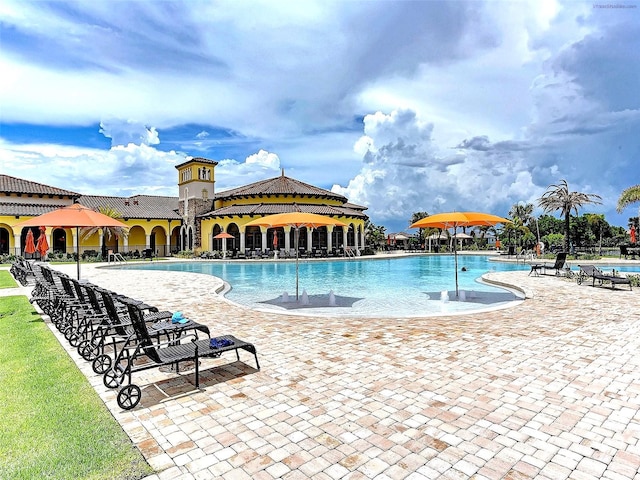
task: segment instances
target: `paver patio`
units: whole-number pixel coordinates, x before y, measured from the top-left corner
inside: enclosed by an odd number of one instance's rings
[[[116,391],[109,390],[72,348],[69,352],[135,444],[158,473],[150,479],[366,479],[467,479],[600,479],[640,479],[640,290],[596,288],[552,276],[528,277],[528,271],[491,273],[489,278],[521,287],[529,297],[515,308],[466,315],[404,319],[328,318],[255,312],[229,302],[214,294],[221,281],[199,274],[150,271],[113,271],[83,265],[83,279],[157,306],[162,310],[181,311],[189,318],[209,325],[213,335],[231,333],[256,345],[262,369],[256,372],[250,355],[235,363],[233,356],[201,361],[201,390],[195,390],[192,370],[176,375],[154,369],[133,376],[144,391],[140,405],[131,411],[120,410],[115,399]],[[56,267],[73,274],[75,265]]]

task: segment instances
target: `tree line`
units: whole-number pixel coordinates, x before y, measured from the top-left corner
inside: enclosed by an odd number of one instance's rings
[[[603,248],[629,244],[629,235],[626,228],[610,225],[602,214],[585,213],[579,216],[579,210],[590,204],[601,204],[601,198],[598,194],[571,191],[566,180],[562,180],[557,184],[552,184],[537,201],[537,205],[544,211],[543,215],[536,217],[533,213],[536,205],[529,203],[519,203],[512,206],[507,215],[511,223],[494,227],[471,227],[462,231],[473,237],[475,245],[479,248],[487,247],[489,237],[497,238],[503,245],[512,245],[520,248],[533,249],[542,241],[547,251],[554,249],[570,252],[577,248],[590,248],[599,253]],[[367,245],[380,248],[386,244],[386,229],[382,226],[377,226],[369,221],[365,226]],[[640,202],[640,185],[636,185],[623,190],[615,207],[620,214],[630,205]],[[415,248],[423,248],[429,236],[440,231],[436,229],[421,229],[409,240],[417,244]],[[629,218],[627,227],[634,228],[640,238],[640,215]],[[409,225],[428,216],[428,212],[420,211],[412,214]],[[550,215],[556,212],[560,214],[560,219]]]

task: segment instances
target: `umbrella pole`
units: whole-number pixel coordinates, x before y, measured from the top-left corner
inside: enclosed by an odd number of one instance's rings
[[[298,263],[299,251],[298,247],[299,241],[299,229],[295,228],[294,234],[296,254],[296,302],[298,301],[299,287],[299,268]]]
[[[454,240],[453,244],[454,248],[454,254],[455,272],[455,276],[456,294],[456,298],[458,298],[458,268],[457,255],[456,242],[457,238],[455,236],[456,230],[454,227]]]
[[[76,244],[77,264],[77,276],[78,282],[80,279],[80,256],[79,251],[80,243],[79,232],[79,228],[80,227],[76,226]]]

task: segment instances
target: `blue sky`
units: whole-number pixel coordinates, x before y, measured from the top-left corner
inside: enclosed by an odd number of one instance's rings
[[[566,178],[572,190],[601,195],[604,204],[580,211],[605,214],[610,224],[626,226],[628,217],[639,215],[634,205],[617,215],[614,204],[623,189],[640,183],[640,6],[638,2],[518,1],[246,1],[126,1],[61,2],[6,0],[0,6],[0,172],[87,194],[121,195],[144,194],[177,196],[175,165],[194,155],[220,161],[215,173],[217,191],[279,175],[283,167],[287,175],[345,195],[353,202],[368,206],[371,220],[391,232],[406,230],[413,211],[481,210],[504,216],[515,202],[535,202],[549,186]]]

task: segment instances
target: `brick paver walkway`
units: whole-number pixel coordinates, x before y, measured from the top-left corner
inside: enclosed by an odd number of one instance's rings
[[[529,277],[526,272],[490,273],[490,278],[522,287],[529,297],[516,308],[460,316],[404,319],[322,318],[261,313],[242,308],[214,295],[221,281],[207,276],[146,271],[107,271],[83,265],[83,276],[92,282],[208,324],[214,334],[231,333],[256,345],[262,369],[257,373],[250,355],[242,357],[247,363],[233,362],[234,357],[202,360],[201,391],[194,390],[192,370],[178,376],[153,369],[133,377],[143,391],[141,404],[131,412],[118,409],[114,394],[74,351],[70,352],[115,417],[157,472],[150,479],[408,479],[640,479],[640,290],[594,288],[551,276]]]

